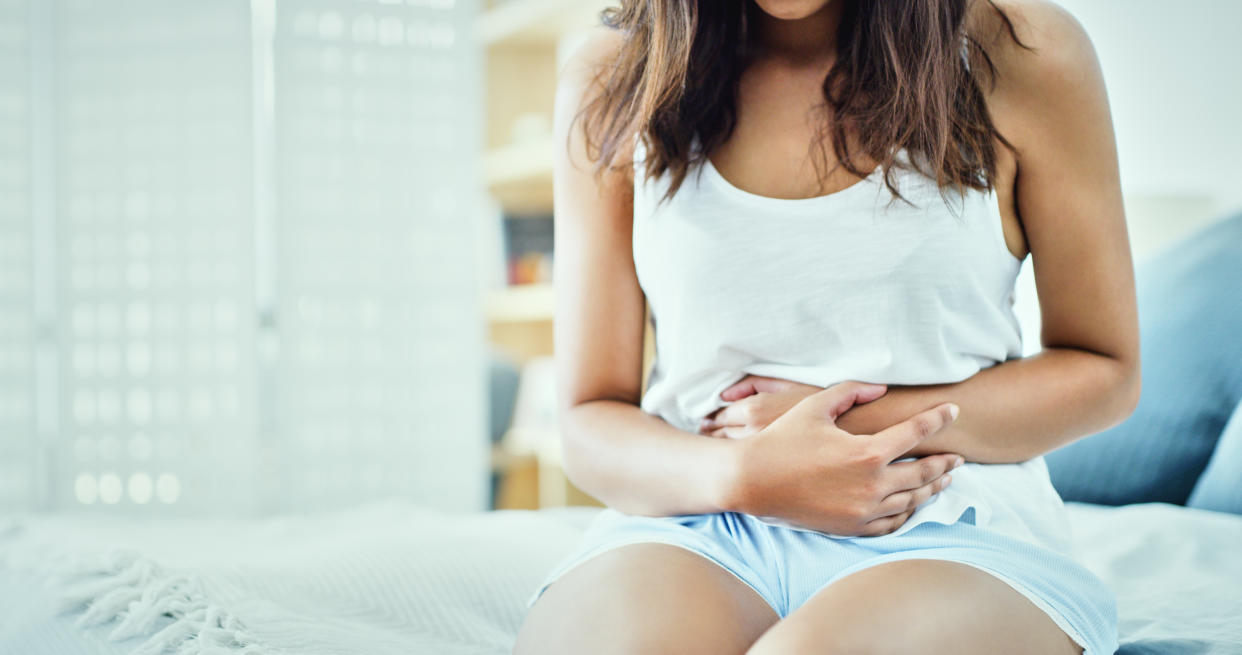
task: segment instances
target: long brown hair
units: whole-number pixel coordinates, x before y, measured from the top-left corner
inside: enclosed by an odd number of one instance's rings
[[[944,188],[991,190],[994,185],[997,165],[996,140],[1012,150],[1013,146],[996,130],[985,103],[983,84],[995,83],[996,69],[984,46],[966,30],[968,0],[831,0],[847,3],[836,38],[837,58],[822,84],[829,118],[824,127],[839,165],[860,178],[872,171],[860,168],[859,161],[879,161],[887,188],[901,198],[891,174],[898,150],[905,149],[914,165]],[[728,139],[735,125],[738,81],[751,53],[749,27],[759,9],[752,0],[620,0],[621,5],[603,11],[603,23],[623,33],[623,44],[615,60],[601,69],[597,81],[603,88],[582,110],[588,153],[600,171],[629,164],[614,160],[636,134],[644,141],[646,177],[672,173],[667,198],[681,186],[690,169]],[[1008,16],[991,0],[985,0],[1001,19],[1009,37],[1023,47]],[[969,66],[963,50],[971,60],[983,65]],[[855,139],[855,152],[847,135]]]

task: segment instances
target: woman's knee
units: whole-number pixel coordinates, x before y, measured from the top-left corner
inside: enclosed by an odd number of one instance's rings
[[[963,564],[932,560],[908,560],[883,564],[848,576],[825,588],[762,636],[747,655],[881,655],[915,653],[1037,653],[1041,655],[1068,655],[1082,651],[1035,605],[992,575]]]
[[[573,568],[547,589],[531,609],[518,635],[514,655],[554,655],[558,653],[643,654],[712,654],[743,653],[777,617],[757,594],[715,563],[678,547],[660,544],[636,544],[606,552]]]

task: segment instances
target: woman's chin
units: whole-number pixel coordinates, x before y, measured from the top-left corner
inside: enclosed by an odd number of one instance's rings
[[[781,20],[799,20],[811,16],[830,4],[833,0],[756,0],[756,3],[764,13]]]

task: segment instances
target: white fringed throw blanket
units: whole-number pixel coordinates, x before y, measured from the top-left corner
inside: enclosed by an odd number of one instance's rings
[[[308,655],[500,655],[509,652],[526,610],[524,602],[548,570],[572,549],[594,509],[451,515],[390,503],[325,515],[242,520],[149,520],[34,514],[0,521],[0,654],[114,655],[133,653]],[[1157,504],[1110,508],[1069,504],[1079,558],[1118,594],[1122,655],[1242,654],[1242,557],[1242,517]]]

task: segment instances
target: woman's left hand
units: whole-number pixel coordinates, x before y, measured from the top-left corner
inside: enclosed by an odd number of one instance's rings
[[[699,433],[714,437],[745,438],[759,432],[807,396],[823,390],[817,386],[801,384],[781,379],[749,375],[721,392],[721,399],[732,403],[711,413],[700,422]]]

